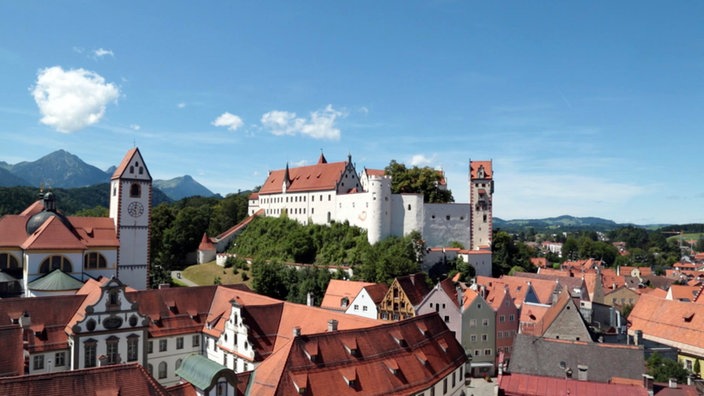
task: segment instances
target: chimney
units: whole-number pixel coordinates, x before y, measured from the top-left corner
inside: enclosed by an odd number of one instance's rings
[[[635,346],[641,345],[642,341],[642,330],[636,330],[634,334],[634,345],[637,345]]]
[[[462,307],[463,297],[463,292],[460,286],[457,286],[456,289],[456,294],[458,305],[458,306]]]
[[[676,389],[678,384],[676,378],[669,378],[668,387],[672,389]]]
[[[21,317],[19,319],[19,323],[22,329],[27,328],[31,326],[31,318],[28,312],[26,310]]]
[[[313,306],[313,296],[311,292],[308,292],[306,295],[307,300],[306,301],[306,305],[309,306]]]
[[[328,332],[332,332],[337,331],[338,325],[338,321],[334,319],[330,319],[328,322]]]
[[[294,327],[293,328],[293,337],[297,337],[301,335],[301,330],[300,326],[296,326]]]
[[[651,375],[643,374],[643,386],[646,390],[647,391],[649,396],[653,396],[654,395],[654,391],[653,387],[654,379]]]

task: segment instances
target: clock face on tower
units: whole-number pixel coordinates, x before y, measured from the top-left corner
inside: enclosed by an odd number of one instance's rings
[[[138,217],[142,215],[144,212],[144,206],[139,202],[133,202],[128,205],[128,206],[127,210],[129,214],[130,215],[134,217]]]

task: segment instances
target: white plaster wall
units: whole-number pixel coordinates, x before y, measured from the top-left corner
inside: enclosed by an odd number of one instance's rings
[[[390,235],[397,236],[405,236],[413,231],[417,231],[422,233],[423,229],[424,208],[422,194],[393,194],[391,197],[391,209],[390,207],[391,216]]]
[[[79,279],[82,270],[83,258],[83,251],[57,251],[53,252],[24,253],[24,262],[26,263],[23,289],[27,290],[27,284],[44,275],[44,274],[39,273],[41,264],[47,257],[58,255],[65,257],[71,262],[72,270],[71,275]]]
[[[355,297],[348,307],[345,313],[368,318],[373,319],[377,319],[378,315],[378,311],[376,305],[371,298],[366,290],[362,289],[359,294]],[[359,309],[354,309],[356,305]],[[366,306],[366,310],[364,309]]]
[[[454,334],[456,339],[461,342],[462,317],[459,308],[452,299],[452,297],[447,295],[438,283],[429,294],[417,308],[417,315],[427,314],[428,313],[437,312],[440,318],[444,320],[446,325]]]
[[[422,233],[427,247],[444,247],[449,245],[449,242],[456,241],[462,244],[465,248],[469,248],[470,244],[470,204],[464,204],[450,203],[448,204],[424,204],[424,220]]]

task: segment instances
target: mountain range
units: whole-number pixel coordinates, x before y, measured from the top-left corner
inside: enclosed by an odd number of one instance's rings
[[[77,156],[63,150],[57,150],[35,161],[29,162],[25,161],[13,165],[0,160],[0,187],[27,186],[51,188],[70,188],[85,187],[109,182],[116,167],[112,166],[105,171],[86,163]],[[169,180],[154,180],[153,183],[156,188],[161,189],[171,200],[178,200],[185,197],[197,195],[207,197],[216,195],[190,176],[186,175]]]

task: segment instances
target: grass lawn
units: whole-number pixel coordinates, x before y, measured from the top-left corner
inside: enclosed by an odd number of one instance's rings
[[[243,283],[251,288],[252,286],[251,272],[246,270],[246,272],[249,277],[247,281],[242,281],[242,275],[245,271],[241,269],[238,270],[239,274],[233,274],[233,268],[224,268],[217,265],[214,261],[208,263],[190,266],[182,271],[184,277],[200,285],[213,285],[216,277],[220,277],[221,284],[230,284]]]

